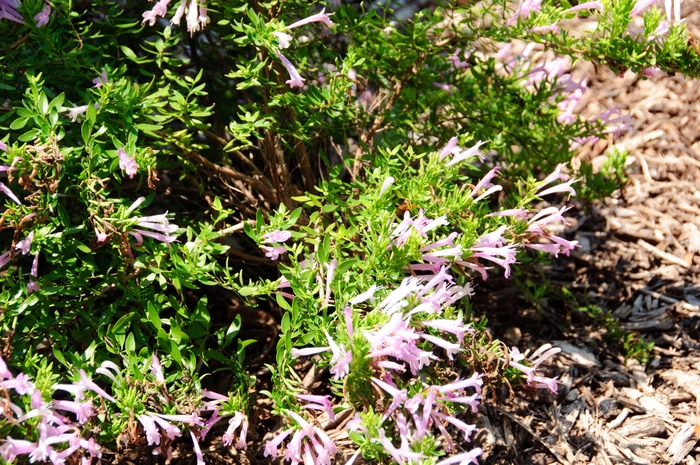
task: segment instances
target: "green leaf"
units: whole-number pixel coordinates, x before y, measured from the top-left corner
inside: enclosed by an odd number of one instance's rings
[[[160,331],[162,326],[159,313],[155,306],[152,302],[148,302],[146,306],[149,320],[153,325],[157,331]]]
[[[49,107],[49,103],[47,98],[45,94],[43,93],[42,93],[39,98],[39,108],[42,114],[45,115],[48,113]]]
[[[135,338],[134,337],[134,333],[129,333],[126,340],[125,347],[125,351],[129,353],[131,353],[135,352],[136,348]]]
[[[227,346],[233,339],[238,333],[241,327],[241,315],[236,315],[236,316],[227,329],[223,346]]]
[[[21,135],[18,139],[19,141],[26,142],[30,142],[36,140],[41,133],[42,132],[38,129],[33,129]]]
[[[63,92],[53,99],[49,105],[50,110],[51,109],[59,109],[63,104],[65,99],[65,95]]]
[[[137,61],[139,59],[136,55],[129,47],[125,46],[121,45],[123,46],[120,46],[120,49],[125,56],[133,61]]]
[[[29,119],[27,118],[18,118],[13,121],[10,125],[10,129],[14,130],[18,130],[21,129],[25,127]]]
[[[178,343],[171,339],[170,344],[170,354],[173,358],[173,359],[178,365],[182,365],[182,358],[181,353],[178,346]]]
[[[287,312],[284,313],[281,323],[281,328],[283,333],[285,333],[289,332],[291,327],[291,323],[290,314]]]

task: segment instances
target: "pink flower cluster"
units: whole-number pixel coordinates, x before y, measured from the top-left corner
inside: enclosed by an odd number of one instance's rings
[[[521,362],[526,359],[525,355],[521,354],[519,350],[515,347],[510,350],[508,363],[512,367],[517,369],[526,375],[526,381],[528,385],[538,388],[548,388],[552,393],[557,393],[558,387],[557,377],[552,378],[536,375],[536,369],[545,361],[562,350],[559,348],[555,348],[550,344],[545,344],[527,358],[529,365],[523,365]]]
[[[167,217],[167,213],[162,214],[135,218],[136,222],[135,227],[130,230],[129,234],[135,238],[138,244],[142,244],[144,236],[169,244],[177,241],[177,235],[172,235],[178,230],[178,226],[170,223]],[[131,205],[127,211],[129,213],[134,210],[145,201],[145,197],[140,197]]]
[[[172,442],[182,436],[182,431],[175,423],[185,424],[191,438],[198,465],[204,465],[204,460],[199,441],[204,439],[213,426],[228,415],[222,416],[222,405],[229,397],[211,391],[203,390],[201,393],[203,398],[197,411],[187,414],[168,414],[145,412],[141,413],[137,418],[143,429],[148,445],[156,447],[152,450],[152,455],[164,455],[169,461],[172,456]],[[239,449],[247,449],[246,439],[248,426],[248,418],[241,412],[235,412],[229,422],[229,426],[221,439],[225,446],[231,446],[238,430],[235,447]],[[151,373],[163,389],[168,391],[159,358],[154,354],[151,360]],[[202,418],[201,413],[210,412],[209,419]]]
[[[102,455],[100,447],[93,438],[86,439],[81,436],[82,428],[95,414],[95,408],[91,400],[84,401],[84,390],[92,390],[107,400],[115,400],[86,377],[84,371],[80,370],[81,379],[78,383],[53,385],[53,389],[68,391],[74,395],[74,400],[55,400],[45,403],[43,394],[25,373],[21,373],[14,377],[8,369],[3,359],[0,357],[0,386],[5,392],[5,402],[3,415],[7,421],[17,424],[23,423],[30,419],[39,418],[32,435],[38,437],[36,441],[7,437],[0,447],[0,456],[6,462],[13,462],[17,457],[27,455],[30,462],[50,462],[55,465],[64,465],[72,455],[82,456],[82,464],[90,464],[94,458],[99,460]],[[14,390],[17,395],[30,397],[29,404],[32,409],[25,413],[21,408],[10,400],[9,390]],[[65,416],[65,412],[74,415],[75,421]]]
[[[281,52],[277,51],[276,54],[284,66],[290,77],[285,83],[291,88],[298,87],[303,87],[305,79],[300,75],[296,68]],[[326,26],[330,27],[334,24],[330,19],[329,14],[325,14],[325,7],[321,12],[308,17],[293,23],[286,27],[287,30],[291,29],[315,22],[323,22]],[[289,34],[277,31],[272,33],[277,38],[279,50],[288,48],[293,37]]]
[[[504,210],[488,216],[512,216],[527,224],[527,231],[520,237],[506,225],[484,234],[471,246],[463,248],[458,231],[431,242],[428,233],[441,234],[449,223],[446,217],[428,218],[421,209],[414,218],[407,211],[401,221],[392,225],[390,235],[395,247],[402,248],[417,240],[423,259],[406,267],[413,275],[405,277],[397,287],[379,297],[380,287],[375,285],[345,303],[341,318],[346,330],[331,335],[324,331],[327,346],[291,349],[291,356],[300,357],[328,353],[326,360],[334,380],[347,383],[352,369],[370,370],[370,379],[380,400],[372,409],[380,415],[378,428],[370,428],[358,412],[348,424],[348,429],[366,435],[369,442],[377,444],[397,463],[419,463],[425,458],[415,445],[429,434],[441,434],[447,452],[455,452],[457,447],[447,427],[455,428],[467,443],[476,427],[453,415],[456,406],[467,407],[474,414],[479,409],[482,377],[478,373],[440,385],[423,381],[421,373],[425,368],[461,356],[465,337],[474,330],[460,318],[450,317],[443,312],[460,299],[474,293],[470,285],[458,286],[450,272],[451,266],[460,265],[480,272],[485,280],[487,268],[479,261],[485,260],[503,267],[507,277],[520,247],[527,246],[554,253],[569,253],[576,245],[576,241],[567,241],[547,233],[546,225],[556,221],[565,221],[563,215],[568,208],[552,208],[530,215],[523,209]],[[301,415],[300,410],[321,411],[333,422],[335,415],[332,399],[329,395],[296,394],[301,408],[282,410],[290,425],[267,443],[264,455],[275,457],[281,445],[286,444],[285,458],[294,465],[301,463],[327,465],[336,448],[325,433]],[[523,373],[527,384],[556,392],[558,380],[538,375],[537,367],[560,350],[546,345],[526,359],[514,348],[503,361]],[[556,193],[576,194],[571,184],[577,181],[563,174],[561,165],[544,180],[534,184],[532,195],[540,197]],[[491,182],[498,176],[498,168],[493,168],[468,193],[475,203],[501,189]],[[481,142],[467,151],[457,147],[457,139],[453,137],[440,154],[438,159],[448,165],[447,157],[452,155],[457,162],[477,155]],[[444,459],[436,465],[476,463],[482,449],[476,448]],[[327,264],[326,285],[319,281],[320,298],[327,304],[332,302],[329,284],[337,270],[337,259]],[[552,244],[519,244],[524,239],[545,238]],[[269,237],[276,238],[279,231],[274,231]]]
[[[179,25],[184,14],[186,18],[187,29],[191,36],[196,32],[204,28],[210,21],[207,13],[206,0],[181,0],[180,4],[177,9],[171,20],[171,24]],[[142,23],[149,22],[149,25],[153,26],[158,17],[165,17],[167,13],[169,4],[171,0],[159,0],[151,10],[145,11],[142,15],[143,19]]]
[[[27,287],[29,293],[37,292],[40,288],[40,286],[36,281],[38,274],[39,250],[36,250],[30,271],[30,281]],[[33,241],[34,233],[32,230],[26,237],[15,245],[15,249],[20,251],[24,255],[29,254]],[[0,255],[0,270],[11,260],[12,256],[10,251]],[[25,217],[27,219],[34,216],[34,213]]]
[[[266,444],[264,451],[264,456],[275,457],[279,447],[284,440],[291,435],[291,439],[287,443],[285,454],[285,459],[289,461],[294,465],[303,462],[308,465],[330,465],[332,457],[336,454],[337,450],[335,443],[322,429],[317,426],[311,424],[305,420],[300,415],[290,410],[288,410],[284,413],[294,421],[296,425],[284,430],[273,439]]]
[[[462,431],[466,441],[475,429],[474,425],[469,425],[450,414],[447,404],[469,405],[474,411],[478,406],[481,381],[477,374],[466,380],[458,380],[443,386],[425,386],[421,392],[409,397],[406,389],[399,388],[396,383],[407,367],[414,376],[438,358],[433,352],[422,347],[427,343],[444,352],[450,360],[460,353],[464,335],[473,329],[459,319],[439,318],[440,312],[471,291],[455,285],[445,266],[434,274],[405,278],[400,285],[372,306],[388,318],[383,325],[361,331],[361,336],[368,343],[367,360],[377,371],[384,370],[384,379],[372,378],[372,382],[391,396],[391,403],[384,409],[383,422],[392,419],[400,436],[401,447],[394,447],[383,428],[378,438],[387,452],[399,463],[419,461],[423,456],[411,449],[411,444],[421,439],[434,428],[445,436],[449,450],[455,449],[445,427],[448,423]],[[321,447],[322,432],[308,427],[308,422],[292,411],[285,412],[301,429],[293,427],[283,431],[266,446],[266,455],[275,455],[279,446],[294,432],[294,438],[288,443],[285,457],[294,464],[309,456],[309,463],[329,464],[327,454],[335,448]],[[292,355],[305,357],[331,350],[330,371],[338,381],[348,375],[353,358],[352,353],[326,333],[328,346],[292,350]],[[356,341],[359,336],[353,326],[353,306],[375,300],[374,296],[379,287],[373,286],[369,290],[350,300],[344,311],[347,340]],[[297,395],[297,399],[310,402],[303,408],[327,412],[332,422],[334,416],[329,396]],[[435,331],[451,335],[458,342],[451,342],[448,337],[435,336]],[[357,419],[348,427],[363,430],[361,422]],[[439,316],[433,319],[415,318],[418,314]],[[476,388],[476,393],[468,394],[463,391],[469,387]],[[476,449],[471,452],[474,459],[481,453]],[[300,438],[309,438],[302,446]]]
[[[291,238],[291,232],[287,231],[275,230],[262,236],[263,242],[268,244],[283,243]],[[272,246],[261,246],[261,248],[265,253],[265,255],[272,260],[277,260],[279,256],[284,254],[288,251],[284,245],[274,245]]]
[[[505,72],[518,76],[523,79],[523,84],[530,89],[536,89],[544,83],[554,83],[561,99],[557,103],[560,113],[557,118],[558,122],[564,124],[571,124],[580,117],[574,112],[588,88],[585,78],[577,81],[573,78],[567,62],[560,58],[554,60],[550,62],[545,61],[532,66],[529,56],[535,48],[537,44],[533,42],[525,46],[524,50],[515,56],[511,56],[512,44],[507,44],[501,48],[496,56],[496,60],[502,61]],[[617,109],[613,108],[602,112],[589,120],[593,123],[599,122],[603,127],[603,133],[618,136],[632,127],[633,119],[628,115],[624,115]],[[600,137],[594,136],[583,138],[577,138],[571,141],[569,149],[574,150],[588,142],[596,142]],[[581,4],[574,8],[582,7],[586,4]]]

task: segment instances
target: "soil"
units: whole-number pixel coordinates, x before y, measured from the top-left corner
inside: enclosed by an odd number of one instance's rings
[[[485,450],[480,464],[700,464],[700,402],[700,220],[700,81],[666,75],[645,81],[629,71],[617,76],[604,67],[581,62],[575,72],[588,78],[590,88],[577,110],[590,117],[615,106],[635,119],[633,130],[619,138],[583,147],[578,158],[600,165],[614,145],[629,152],[626,183],[611,199],[575,214],[564,235],[582,246],[570,255],[535,267],[541,279],[523,287],[484,284],[480,290],[492,289],[488,297],[475,303],[475,308],[497,308],[495,316],[490,309],[490,329],[494,336],[520,348],[534,350],[547,342],[562,349],[545,371],[551,376],[558,376],[562,383],[556,395],[517,390],[507,402],[485,402],[479,436],[473,441]],[[691,35],[700,30],[700,3],[683,2],[683,17]],[[536,286],[548,286],[550,297],[534,308],[522,296]]]

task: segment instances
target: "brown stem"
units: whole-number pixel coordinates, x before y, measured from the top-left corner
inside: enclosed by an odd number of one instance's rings
[[[297,154],[299,158],[299,162],[302,173],[305,189],[309,192],[315,194],[317,193],[315,186],[315,177],[312,170],[305,144],[301,140],[297,140],[295,147]]]
[[[241,152],[237,150],[230,152],[237,156],[239,160],[243,162],[255,172],[258,176],[263,176],[263,174],[252,161]],[[223,146],[226,146],[228,142],[224,139],[213,132],[209,130],[202,130],[205,135]]]
[[[257,189],[267,201],[274,203],[278,203],[274,194],[260,181],[243,174],[230,167],[222,166],[212,162],[198,154],[187,150],[183,146],[183,150],[189,158],[208,169],[217,173],[246,183]]]

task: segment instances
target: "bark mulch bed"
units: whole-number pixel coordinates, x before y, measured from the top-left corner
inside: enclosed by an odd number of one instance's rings
[[[583,149],[579,157],[600,164],[613,143],[629,152],[626,184],[613,198],[575,216],[564,234],[582,245],[570,258],[557,259],[550,264],[533,266],[541,272],[541,280],[533,285],[551,286],[559,296],[542,301],[538,310],[517,297],[529,288],[483,285],[494,290],[483,303],[498,309],[489,326],[495,337],[531,351],[548,342],[563,349],[547,368],[548,375],[558,375],[562,383],[556,395],[518,391],[506,403],[485,403],[483,428],[475,442],[486,450],[480,462],[484,464],[689,464],[700,464],[700,324],[700,118],[699,81],[673,76],[643,81],[630,71],[619,77],[601,66],[578,64],[575,72],[588,78],[590,89],[578,109],[589,117],[614,106],[635,117],[634,130],[615,141],[603,141]],[[700,4],[683,2],[683,16],[691,34],[700,30]],[[635,341],[654,342],[645,363],[628,356]]]

